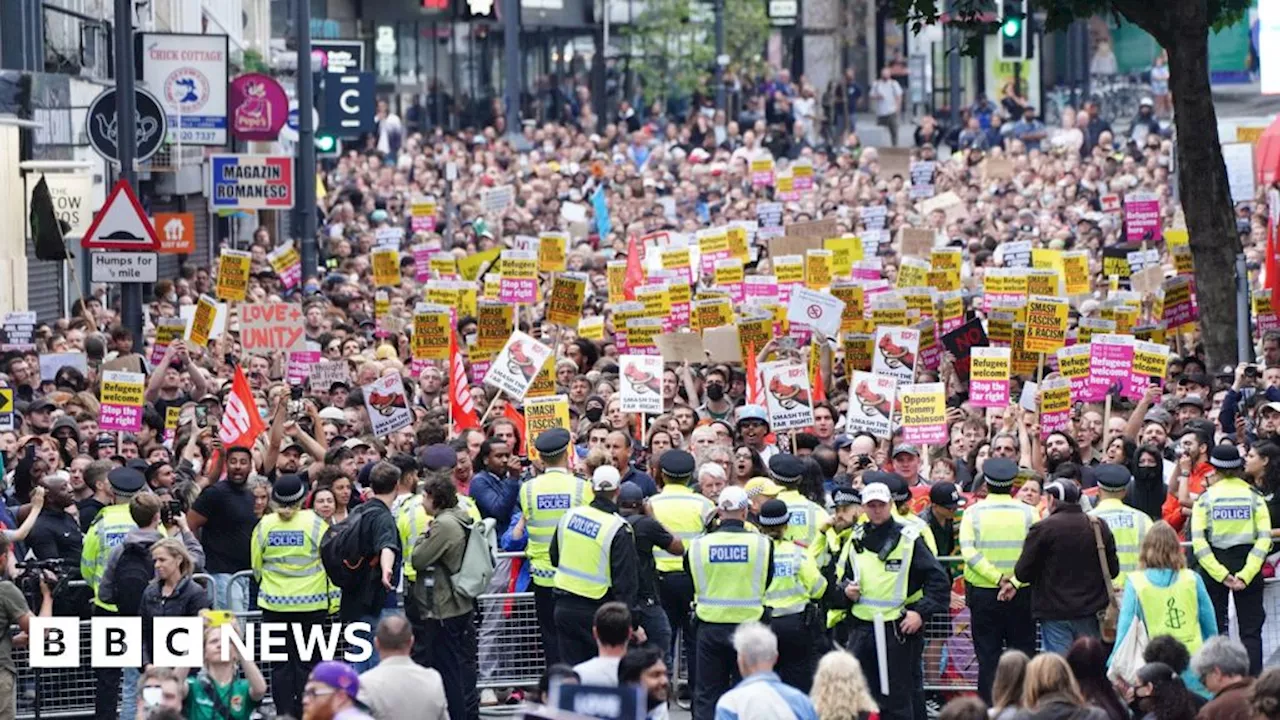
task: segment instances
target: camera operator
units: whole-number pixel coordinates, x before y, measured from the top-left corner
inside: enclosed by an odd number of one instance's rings
[[[0,633],[0,718],[14,718],[16,714],[16,686],[17,670],[12,655],[13,647],[25,647],[32,613],[23,592],[10,580],[7,566],[0,566],[0,626],[9,627],[16,624],[21,632],[12,638],[8,632]],[[34,578],[39,587],[40,597],[39,617],[48,617],[53,615],[53,585],[56,581],[49,571],[34,570]],[[8,556],[11,549],[11,541],[0,533],[0,556]]]
[[[80,580],[79,567],[83,544],[83,536],[77,516],[67,511],[75,504],[69,479],[59,474],[50,474],[41,479],[40,484],[45,494],[43,507],[39,508],[36,521],[26,539],[27,547],[36,560],[61,560],[61,572],[69,580]],[[55,599],[55,611],[58,616],[88,617],[92,594],[88,587],[77,586],[64,586]]]
[[[1280,432],[1276,420],[1280,415],[1280,368],[1273,367],[1262,370],[1255,364],[1242,363],[1234,369],[1234,380],[1223,399],[1219,419],[1223,431],[1229,434],[1236,433],[1243,437],[1237,437],[1237,441],[1252,444],[1262,440],[1276,440]],[[1237,416],[1244,417],[1249,407],[1256,408],[1255,422],[1249,422],[1247,416],[1244,422],[1237,422]]]

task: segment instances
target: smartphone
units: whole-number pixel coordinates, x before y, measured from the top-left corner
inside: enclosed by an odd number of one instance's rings
[[[208,410],[204,405],[196,405],[195,412],[196,422],[197,426],[203,428],[207,426]]]
[[[783,350],[790,351],[796,349],[797,345],[796,338],[789,336],[785,337],[778,338],[778,347]]]

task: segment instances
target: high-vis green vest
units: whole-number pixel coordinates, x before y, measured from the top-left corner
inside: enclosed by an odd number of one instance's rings
[[[581,479],[560,468],[553,468],[523,485],[520,492],[520,503],[528,534],[526,554],[530,563],[531,580],[536,584],[547,588],[554,585],[555,568],[550,563],[550,543],[561,517],[571,509],[592,502],[593,494],[589,485]]]
[[[699,620],[712,623],[733,624],[758,620],[763,616],[770,547],[770,540],[762,535],[750,532],[717,531],[694,540],[688,551],[690,569],[695,593],[695,614]]]
[[[402,502],[396,510],[396,524],[402,547],[406,556],[410,555],[419,538],[429,527],[433,519],[423,508],[421,495],[415,495]],[[469,496],[458,495],[458,506],[464,509],[472,519],[478,522],[482,519],[478,508]],[[412,584],[416,579],[416,571],[410,562],[405,562],[402,567],[407,583]]]
[[[837,534],[832,531],[828,531],[828,542],[835,551],[837,558],[834,568],[834,576],[837,584],[841,583],[845,577],[853,544],[851,540],[853,532],[852,527]],[[848,610],[841,608],[827,610],[827,628],[835,628],[848,617]],[[833,534],[836,539],[832,540]]]
[[[708,498],[683,485],[671,484],[665,486],[659,494],[648,498],[653,517],[670,533],[680,539],[686,548],[697,538],[705,534],[705,519],[715,504]],[[680,556],[673,555],[664,549],[653,547],[653,553],[657,571],[663,573],[683,571],[683,561]]]
[[[829,523],[829,514],[821,507],[794,490],[784,490],[777,495],[777,499],[786,503],[790,515],[788,528],[784,535],[784,540],[789,540],[805,548],[813,544],[821,529]]]
[[[772,617],[782,617],[803,612],[810,601],[821,597],[828,584],[810,554],[793,542],[785,540],[773,540],[774,572],[765,596],[765,605],[770,608]]]
[[[102,508],[96,516],[83,540],[80,568],[82,577],[94,591],[94,604],[113,613],[118,610],[116,606],[104,602],[98,599],[98,591],[112,551],[123,543],[126,535],[138,527],[132,518],[127,504],[116,504]],[[158,526],[159,532],[164,535],[163,526]]]
[[[612,585],[611,568],[611,548],[614,537],[627,523],[618,515],[604,512],[589,505],[572,509],[563,515],[555,532],[558,539],[559,560],[554,577],[554,585],[557,589],[593,600],[602,599]]]
[[[985,499],[966,509],[961,520],[959,538],[961,553],[965,563],[964,579],[975,587],[993,589],[999,587],[999,580],[1002,575],[1012,576],[1029,529],[1036,522],[1035,509],[1008,495],[990,495]]]
[[[896,620],[902,616],[907,602],[908,577],[918,533],[911,527],[903,527],[896,545],[882,562],[878,553],[865,549],[852,554],[852,560],[856,564],[860,598],[852,605],[851,612],[854,617],[867,622],[874,621],[879,614],[887,621]]]
[[[1199,623],[1197,583],[1195,571],[1181,569],[1169,587],[1159,587],[1147,579],[1145,570],[1132,572],[1128,579],[1136,593],[1148,636],[1170,635],[1184,644],[1190,654],[1194,654],[1202,645],[1202,633]]]
[[[1193,508],[1191,531],[1193,552],[1203,572],[1217,582],[1222,582],[1229,572],[1212,551],[1251,545],[1245,565],[1235,575],[1241,582],[1250,583],[1260,570],[1271,547],[1271,522],[1269,510],[1262,496],[1251,486],[1240,478],[1226,477],[1213,483],[1196,501]]]
[[[1138,569],[1138,562],[1142,543],[1152,523],[1151,518],[1145,513],[1125,505],[1122,501],[1114,498],[1101,500],[1089,514],[1105,522],[1115,538],[1117,556],[1120,564],[1119,573],[1113,584],[1118,588],[1123,588],[1126,576]]]
[[[319,545],[328,526],[321,517],[310,510],[300,510],[287,520],[274,512],[264,516],[255,527],[251,549],[251,568],[259,584],[258,603],[262,609],[280,612],[306,612],[329,609],[330,587],[319,556]]]

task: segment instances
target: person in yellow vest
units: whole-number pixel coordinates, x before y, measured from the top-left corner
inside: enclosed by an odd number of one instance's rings
[[[1000,600],[1001,591],[1009,585],[1027,533],[1038,518],[1035,509],[1010,495],[1019,469],[1013,461],[1002,458],[990,458],[984,463],[982,472],[988,494],[986,498],[966,509],[961,521],[959,536],[960,547],[965,566],[966,605],[970,609],[975,653],[978,664],[978,692],[986,702],[990,702],[992,685],[1001,654],[1007,649],[1018,649],[1030,656],[1037,653],[1037,628],[1032,614],[1030,593],[1017,593],[1009,600]]]
[[[860,489],[845,485],[834,487],[831,496],[834,511],[830,525],[820,537],[819,541],[810,550],[817,560],[824,576],[831,587],[839,588],[843,586],[844,575],[848,566],[848,557],[852,547],[850,540],[855,527],[862,519],[864,514]],[[826,627],[829,643],[843,647],[847,645],[847,623],[848,609],[838,601],[823,603],[826,607]]]
[[[714,512],[715,506],[712,500],[695,492],[689,486],[695,467],[694,457],[686,451],[671,448],[663,453],[655,480],[661,491],[648,499],[651,515],[670,533],[680,539],[686,549],[694,539],[705,535],[705,523]],[[682,556],[676,556],[655,547],[654,555],[658,579],[660,601],[670,624],[674,646],[677,633],[683,633],[687,645],[690,637],[689,620],[693,597],[693,584],[685,569]],[[664,647],[664,651],[669,657],[673,649]]]
[[[902,525],[893,517],[891,492],[884,482],[886,473],[872,472],[863,476],[865,484],[861,495],[868,522],[858,526],[852,535],[842,591],[849,610],[849,649],[861,662],[883,718],[887,720],[912,720],[914,713],[913,667],[923,662],[919,645],[909,642],[910,637],[924,632],[924,618],[947,610],[949,599],[949,583],[947,574],[915,528]],[[881,665],[877,625],[883,625],[884,661]]]
[[[258,602],[264,623],[285,623],[302,628],[304,636],[326,620],[329,603],[329,583],[319,556],[320,541],[328,526],[322,518],[310,510],[300,509],[307,490],[300,476],[290,474],[278,477],[271,491],[272,512],[265,515],[254,528],[251,549],[251,567],[255,579],[259,584]],[[303,657],[291,631],[285,645],[286,661],[274,664],[272,671],[273,696],[279,713],[297,717],[302,714],[302,692],[314,663]]]
[[[1088,514],[1105,522],[1115,538],[1117,557],[1120,563],[1120,571],[1114,581],[1114,586],[1119,590],[1124,589],[1126,576],[1138,568],[1139,554],[1146,536],[1152,524],[1151,518],[1143,512],[1123,503],[1133,476],[1126,466],[1115,464],[1101,464],[1095,468],[1094,472],[1098,488],[1098,502]]]
[[[773,576],[773,545],[767,537],[746,529],[745,523],[750,504],[744,489],[729,485],[720,494],[716,503],[720,520],[718,529],[694,540],[685,554],[685,568],[692,578],[695,596],[695,620],[693,662],[698,678],[694,685],[693,720],[713,720],[717,701],[732,685],[737,666],[736,653],[732,644],[732,634],[739,623],[762,620],[766,616],[765,595]]]
[[[114,503],[100,510],[84,536],[80,566],[81,576],[93,591],[93,615],[113,616],[118,614],[117,607],[101,600],[98,595],[101,582],[113,549],[123,543],[126,535],[138,527],[129,512],[129,504],[136,494],[146,489],[145,476],[137,469],[121,467],[110,471],[107,478]],[[115,717],[120,696],[120,686],[123,673],[121,669],[98,667],[94,671],[96,681],[95,702],[95,717]]]
[[[1251,674],[1256,676],[1262,669],[1262,628],[1264,621],[1262,564],[1271,548],[1271,520],[1269,510],[1262,495],[1238,475],[1243,464],[1238,451],[1234,446],[1222,444],[1212,448],[1209,461],[1214,470],[1209,477],[1210,486],[1194,503],[1191,521],[1192,549],[1215,609],[1219,633],[1226,634],[1228,627],[1228,602],[1233,596],[1240,639],[1249,653]]]
[[[573,507],[560,518],[549,547],[550,559],[554,567],[555,625],[561,662],[574,665],[595,657],[597,646],[591,631],[596,610],[603,604],[614,601],[624,603],[637,618],[638,569],[639,565],[632,526],[618,513],[617,498],[621,483],[620,472],[610,464],[595,469],[592,482],[594,497],[590,505]]]
[[[778,453],[768,460],[769,469],[774,478],[782,487],[776,498],[785,502],[791,514],[789,526],[783,539],[792,541],[803,548],[807,548],[815,542],[820,530],[828,524],[830,519],[825,509],[802,495],[798,490],[801,481],[805,473],[805,460],[789,453]]]
[[[778,656],[777,671],[783,682],[807,694],[812,683],[814,668],[814,648],[821,628],[815,601],[822,597],[828,586],[815,561],[805,549],[782,537],[789,525],[790,514],[784,501],[773,499],[765,502],[760,511],[758,521],[761,531],[772,540],[774,573],[766,591],[765,604],[770,614],[770,627],[778,637]]]
[[[1168,634],[1183,644],[1193,656],[1204,641],[1218,634],[1213,605],[1203,580],[1199,574],[1186,568],[1186,555],[1173,528],[1162,521],[1154,524],[1147,533],[1141,546],[1137,569],[1127,574],[1117,626],[1115,647],[1119,647],[1137,618],[1142,618],[1149,638]]]
[[[552,427],[538,435],[534,443],[546,470],[542,474],[525,483],[520,489],[520,505],[528,536],[526,555],[528,559],[535,600],[536,613],[547,667],[561,662],[556,633],[554,586],[555,569],[550,558],[550,544],[561,517],[571,509],[590,503],[594,496],[589,484],[569,471],[571,437],[567,430]]]
[[[909,505],[912,496],[906,479],[893,470],[876,475],[889,487],[893,503],[891,511],[894,520],[905,527],[912,529],[925,543],[936,559],[938,555],[936,537],[925,520],[910,511]],[[913,694],[912,705],[915,720],[927,720],[927,711],[925,705],[923,663],[913,663],[911,685]],[[924,656],[925,632],[910,634],[904,639],[912,656]],[[918,591],[907,598],[908,604],[917,602],[921,597]],[[931,618],[926,615],[923,619],[927,628]],[[899,453],[904,448],[913,448],[914,446],[904,445],[899,447]]]

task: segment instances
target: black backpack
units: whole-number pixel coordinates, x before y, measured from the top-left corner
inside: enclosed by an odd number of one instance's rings
[[[112,580],[114,589],[115,601],[119,614],[125,616],[140,616],[143,593],[155,576],[154,563],[150,553],[151,543],[145,544],[130,543],[122,546],[121,554],[116,563]]]
[[[320,559],[330,581],[339,588],[345,590],[357,587],[367,581],[367,570],[373,561],[363,548],[362,527],[365,513],[361,512],[363,506],[351,512],[347,518],[333,526],[323,535],[320,545]]]

